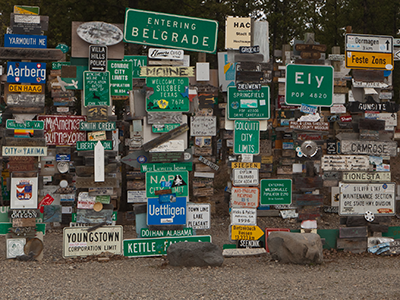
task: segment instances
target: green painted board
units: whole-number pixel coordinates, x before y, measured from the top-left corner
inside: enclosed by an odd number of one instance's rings
[[[36,121],[26,120],[26,121],[22,123],[18,123],[13,119],[7,119],[6,122],[6,128],[9,129],[29,129],[40,130],[44,130],[44,121]]]
[[[18,5],[14,5],[14,7],[13,12],[16,14],[26,14],[35,15],[39,15],[40,11],[40,7],[38,6],[34,6]]]
[[[168,237],[178,237],[193,236],[193,229],[191,228],[184,228],[181,230],[150,230],[147,228],[141,228],[141,235],[139,235],[143,238],[147,238]]]
[[[336,249],[337,244],[337,238],[339,238],[339,230],[337,229],[319,229],[318,231],[317,229],[317,234],[321,236],[320,237],[325,239],[325,244],[323,245],[323,249]]]
[[[52,62],[52,69],[55,70],[61,70],[62,66],[67,66],[71,65],[71,62]]]
[[[81,151],[94,150],[95,147],[98,141],[77,141],[76,146],[77,151]],[[105,141],[100,141],[104,148],[104,150],[112,150],[113,148],[112,141],[111,141],[103,140]]]
[[[5,235],[9,232],[9,228],[12,228],[12,223],[8,223],[8,222],[6,223],[0,223],[0,235]],[[44,232],[43,233],[44,236],[45,234],[45,230],[46,224],[44,223],[37,223],[36,226],[36,231]]]
[[[81,121],[79,124],[79,130],[82,131],[112,131],[116,129],[116,122],[89,122]]]
[[[390,237],[394,239],[400,239],[400,226],[393,226],[388,228],[388,232],[383,232],[382,235],[384,237]]]
[[[146,197],[151,198],[158,198],[158,195],[155,195],[155,191],[160,190],[171,189],[174,194],[178,197],[189,197],[189,175],[188,171],[173,171],[171,172],[146,172]]]
[[[168,172],[171,171],[192,171],[192,162],[181,162],[177,163],[144,163],[140,165],[141,171],[142,173],[150,171]]]
[[[132,73],[132,77],[133,79],[137,79],[144,78],[143,76],[140,76],[141,71],[141,67],[147,66],[147,56],[129,55],[124,57],[123,61],[131,61],[133,64]]]
[[[85,71],[83,78],[84,102],[84,106],[111,106],[110,80],[110,71],[102,72],[95,72]]]
[[[161,256],[167,254],[167,248],[172,244],[180,242],[211,242],[211,236],[198,236],[176,237],[172,237],[150,238],[138,239],[124,240],[123,242],[124,256],[131,257]]]

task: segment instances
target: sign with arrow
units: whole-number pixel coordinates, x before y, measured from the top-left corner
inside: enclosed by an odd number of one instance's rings
[[[260,238],[264,235],[264,231],[259,227],[255,225],[256,226],[244,225],[232,225],[231,228],[231,239],[234,240],[257,240]]]

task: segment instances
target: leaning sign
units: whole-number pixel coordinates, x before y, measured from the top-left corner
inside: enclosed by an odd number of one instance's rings
[[[365,184],[366,183],[357,184],[339,183],[340,190],[339,207],[339,215],[344,216],[360,215],[363,216],[367,211],[377,215],[395,215],[395,183],[387,183]]]
[[[87,227],[66,227],[63,231],[63,258],[71,257],[95,255],[101,254],[103,252],[109,252],[114,254],[121,255],[122,253],[123,227],[118,225],[119,226],[108,226],[99,228],[89,232]]]
[[[212,53],[216,52],[218,29],[218,21],[176,15],[126,8],[124,30],[124,42],[162,47],[166,47],[201,52]]]

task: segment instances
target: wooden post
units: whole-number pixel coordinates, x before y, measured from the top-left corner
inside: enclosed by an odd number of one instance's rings
[[[291,47],[289,44],[286,44],[282,45],[282,60],[285,65],[286,65],[287,60],[290,60],[290,55],[289,53],[289,57],[286,56],[286,52],[289,52],[290,53]]]

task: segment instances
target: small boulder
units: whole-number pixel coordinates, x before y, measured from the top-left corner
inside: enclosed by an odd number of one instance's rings
[[[221,266],[223,262],[223,257],[222,252],[218,246],[214,244],[207,242],[181,242],[170,245],[167,250],[167,257],[171,266],[177,266],[194,267],[215,266]]]
[[[323,262],[323,249],[321,239],[318,234],[310,233],[275,232],[271,232],[267,239],[267,244],[272,258],[283,263],[304,264],[316,263],[319,264]]]

